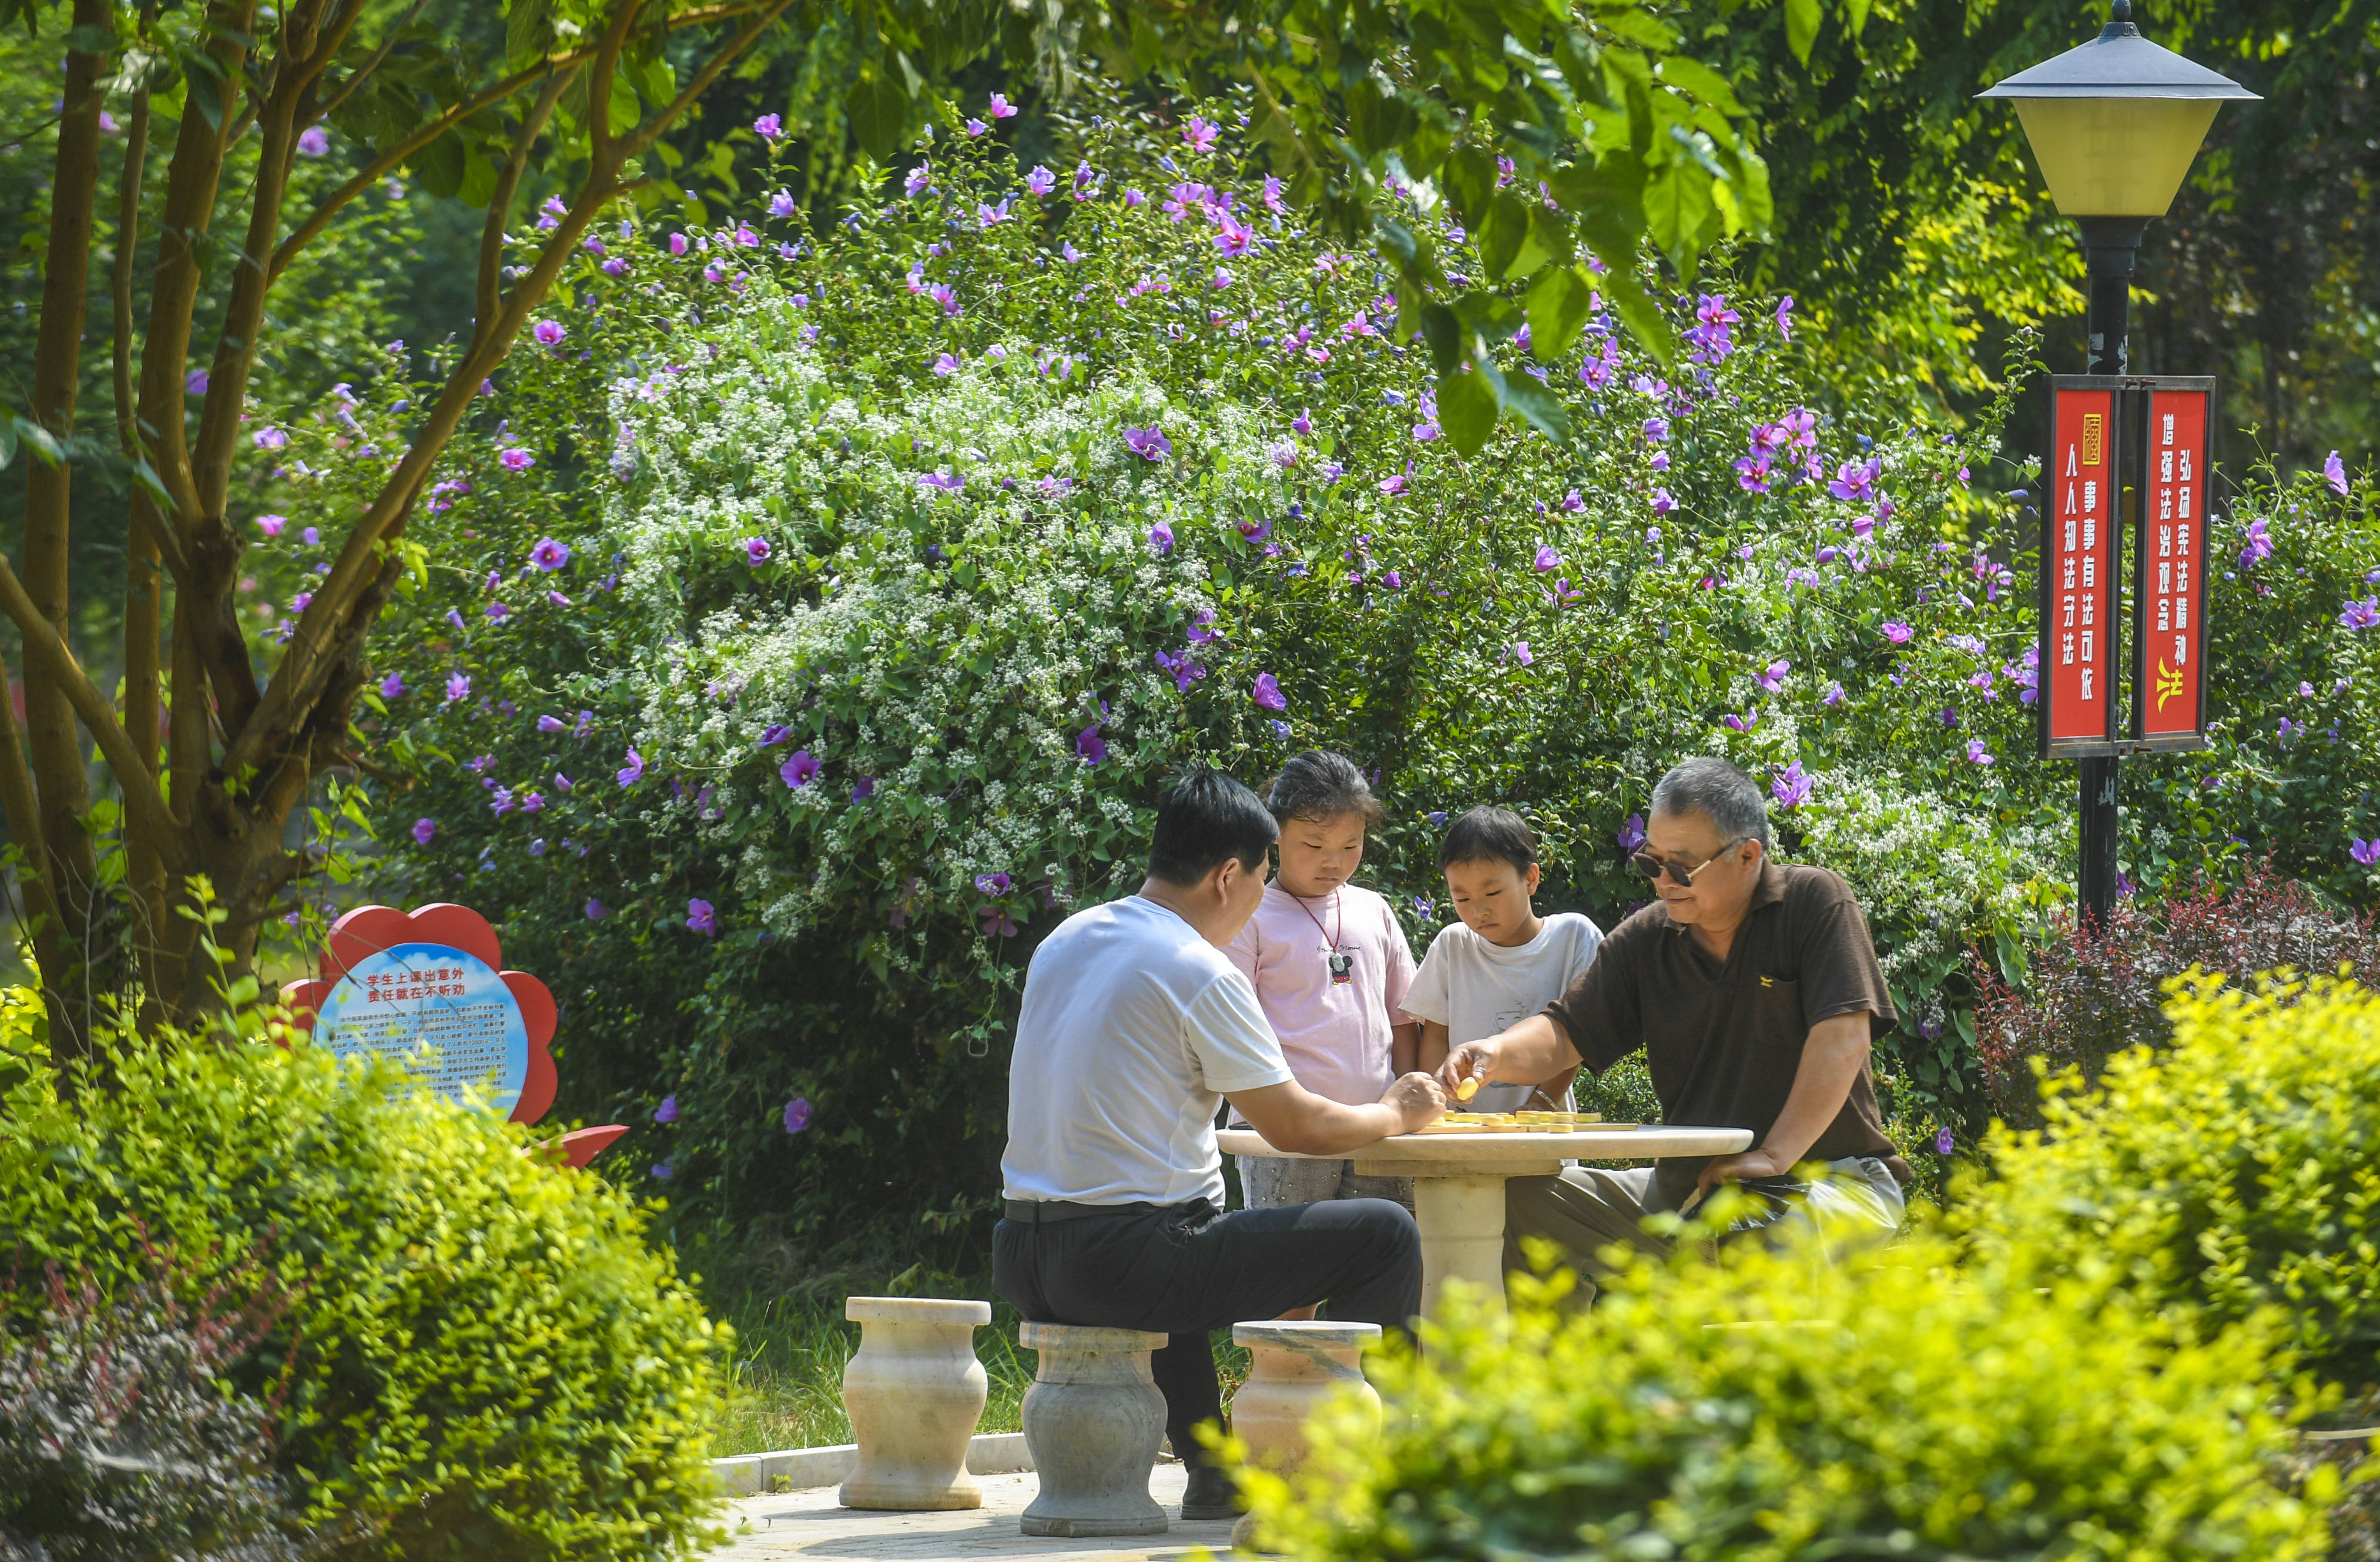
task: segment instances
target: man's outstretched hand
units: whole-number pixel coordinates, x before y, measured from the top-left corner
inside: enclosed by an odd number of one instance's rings
[[[1382,1098],[1382,1104],[1398,1110],[1402,1119],[1400,1132],[1413,1132],[1441,1117],[1446,1109],[1447,1096],[1438,1081],[1424,1073],[1412,1072],[1396,1080]]]
[[[1451,1051],[1439,1069],[1437,1078],[1447,1093],[1458,1100],[1467,1100],[1479,1086],[1492,1082],[1492,1069],[1497,1056],[1496,1038],[1492,1037],[1464,1043]]]

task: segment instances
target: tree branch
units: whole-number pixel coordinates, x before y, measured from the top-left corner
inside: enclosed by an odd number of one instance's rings
[[[41,664],[49,680],[62,691],[116,776],[133,825],[152,835],[169,868],[178,868],[183,854],[182,844],[162,794],[105,697],[92,684],[54,625],[38,611],[12,567],[0,556],[0,609],[19,629],[29,664]]]
[[[430,0],[418,0],[403,18],[392,25],[379,46],[309,118],[309,125],[328,120],[377,69],[393,47],[399,34],[419,18]],[[338,32],[338,43],[327,52],[334,55],[336,46],[342,46],[362,8],[361,2],[357,0]]]
[[[620,53],[638,13],[644,8],[642,0],[615,0],[614,16],[598,45],[590,85],[588,122],[591,164],[596,167],[607,166],[611,160],[610,117],[613,84]]]
[[[42,838],[39,811],[32,775],[28,766],[11,702],[0,694],[0,804],[12,842],[18,846],[21,855],[18,880],[38,971],[45,975],[63,971],[66,962],[56,905],[40,865]],[[5,689],[6,677],[5,662],[0,662],[0,689]]]
[[[596,52],[594,45],[554,56],[486,88],[425,123],[373,160],[365,169],[332,193],[276,249],[269,274],[276,279],[299,251],[322,233],[336,214],[385,175],[472,115],[507,98],[552,71],[586,63]],[[736,4],[716,6],[671,17],[665,24],[672,30],[710,23],[750,12],[756,4],[769,4],[771,0],[742,0]],[[770,15],[782,10],[789,0],[776,0]]]
[[[755,10],[735,37],[708,63],[664,110],[636,130],[620,147],[618,156],[620,163],[641,153],[703,93],[723,70],[747,47],[763,29],[791,6],[793,0],[763,0],[759,9]]]
[[[201,511],[187,443],[184,374],[201,277],[199,248],[212,222],[225,143],[194,107],[184,114],[169,174],[142,359],[137,434],[148,442],[155,471],[170,497],[177,527],[194,528]],[[252,22],[252,0],[215,0],[207,16],[214,57],[225,81],[240,76],[241,42]]]
[[[519,182],[524,174],[528,155],[579,67],[571,67],[552,76],[529,113],[524,116],[492,190],[484,222],[478,268],[473,338],[476,346],[491,330],[499,313],[503,259],[505,233]]]
[[[268,269],[278,230],[295,145],[298,104],[312,79],[300,62],[312,44],[322,0],[299,0],[284,14],[283,61],[277,67],[272,94],[261,106],[263,142],[251,194],[249,227],[244,248],[234,267],[225,321],[218,336],[201,412],[194,462],[194,485],[199,513],[185,519],[203,553],[224,527],[222,511],[230,480],[232,457],[271,284]]]
[[[338,620],[357,604],[370,572],[384,567],[380,544],[400,533],[420,485],[459,426],[481,381],[502,361],[529,312],[542,300],[600,210],[617,195],[619,166],[637,155],[691,104],[793,0],[764,0],[736,33],[663,111],[617,145],[612,164],[590,166],[587,185],[548,240],[529,275],[520,278],[486,335],[478,333],[380,494],[346,540],[329,575],[303,613],[257,709],[237,729],[222,765],[226,773],[240,775],[260,766],[282,740],[278,734],[319,698],[345,639]]]

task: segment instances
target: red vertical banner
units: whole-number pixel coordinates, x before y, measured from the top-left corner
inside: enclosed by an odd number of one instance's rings
[[[2206,389],[2155,384],[2147,393],[2145,458],[2135,548],[2135,737],[2192,745],[2202,739],[2206,713],[2206,593],[2208,538],[2206,512],[2211,482],[2208,442],[2212,382]]]
[[[2045,755],[2067,748],[2101,752],[2117,736],[2114,713],[2120,681],[2114,654],[2116,529],[2120,480],[2117,390],[2113,381],[2087,380],[2079,384],[2061,379],[2053,381],[2052,441],[2046,477],[2041,555],[2039,695]]]

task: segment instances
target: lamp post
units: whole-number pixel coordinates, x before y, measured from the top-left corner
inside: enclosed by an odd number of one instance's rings
[[[2146,40],[2132,22],[2130,0],[2112,0],[2109,22],[2097,38],[2003,80],[1978,96],[2010,99],[2056,207],[2080,228],[2089,284],[2086,326],[2091,375],[2122,376],[2128,372],[2129,292],[2147,222],[2167,212],[2222,102],[2257,98],[2236,83]],[[2080,759],[2079,890],[2084,922],[2103,926],[2118,895],[2119,758],[2114,754]]]

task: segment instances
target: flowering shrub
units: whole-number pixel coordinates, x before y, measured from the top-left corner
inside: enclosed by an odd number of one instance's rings
[[[633,1164],[733,1211],[822,1235],[879,1208],[940,1223],[988,1207],[1002,1117],[1001,1038],[1031,942],[1068,911],[1136,884],[1152,798],[1169,768],[1199,756],[1257,781],[1295,745],[1336,746],[1374,772],[1390,808],[1366,867],[1423,943],[1449,915],[1433,862],[1439,816],[1487,800],[1522,806],[1547,843],[1548,904],[1618,921],[1644,893],[1624,865],[1654,779],[1687,753],[1720,752],[1769,781],[1784,852],[1843,870],[1862,895],[1904,1020],[1882,1059],[1907,1125],[1925,1143],[1983,1114],[1963,946],[2037,939],[2069,875],[2071,771],[2031,761],[2031,616],[2021,497],[1985,492],[1999,411],[1962,436],[1817,408],[1786,302],[1719,292],[1674,299],[1686,355],[1667,369],[1626,345],[1603,310],[1550,366],[1530,360],[1526,330],[1488,349],[1560,404],[1580,432],[1567,446],[1507,427],[1478,459],[1452,455],[1382,270],[1304,226],[1231,134],[1186,142],[1130,116],[1081,127],[1072,164],[1038,180],[963,128],[932,139],[893,199],[814,235],[790,211],[692,234],[625,224],[565,284],[556,341],[519,357],[426,496],[413,536],[429,560],[386,612],[374,757],[410,784],[376,793],[379,897],[477,900],[563,999],[564,1108],[650,1123]],[[2147,881],[2224,860],[2252,833],[2343,895],[2371,897],[2336,819],[2275,779],[2317,748],[2343,796],[2374,787],[2367,636],[2300,600],[2336,592],[2371,523],[2325,486],[2249,493],[2277,551],[2218,589],[2217,659],[2280,658],[2330,691],[2305,707],[2342,741],[2272,749],[2244,706],[2216,751],[2136,766],[2133,872]],[[346,472],[406,394],[391,375],[323,420],[287,419],[313,505],[351,502]],[[314,555],[277,537],[297,583]]]
[[[280,1309],[271,1298],[241,1307],[217,1290],[194,1306],[183,1302],[164,1278],[146,1278],[104,1302],[88,1277],[73,1282],[54,1269],[47,1273],[43,1310],[22,1338],[0,1334],[0,1543],[9,1556],[98,1562],[131,1555],[289,1562],[326,1553],[331,1536],[299,1525],[287,1482],[273,1470],[273,1406],[249,1395],[225,1393],[216,1380],[261,1340]],[[152,1254],[169,1277],[173,1266],[167,1255]]]
[[[2258,868],[2233,888],[2213,885],[2145,905],[2136,896],[2120,901],[2105,929],[2076,927],[2070,917],[2059,918],[2059,936],[2031,951],[2021,986],[2008,981],[1990,961],[1972,956],[1978,993],[1975,1018],[1981,1059],[1998,1115],[2018,1127],[2040,1127],[2038,1066],[2053,1073],[2074,1068],[2094,1078],[2113,1054],[2136,1045],[2165,1045],[2173,1028],[2163,1009],[2168,985],[2195,969],[2244,983],[2257,973],[2283,968],[2305,975],[2347,975],[2367,986],[2380,987],[2380,913],[2345,920],[2319,902],[2305,886]]]

